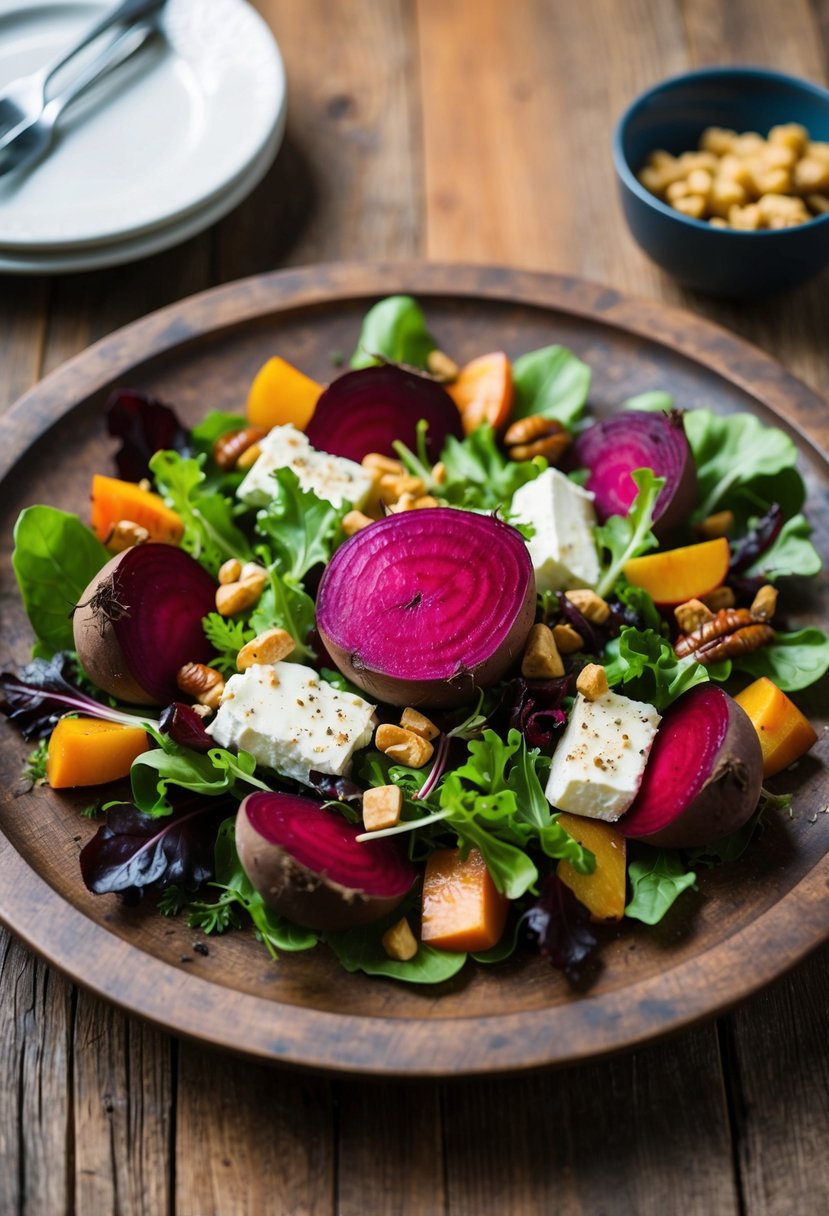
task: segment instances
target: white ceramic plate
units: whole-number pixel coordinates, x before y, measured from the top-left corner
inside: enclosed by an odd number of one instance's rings
[[[182,219],[138,237],[108,244],[82,247],[70,252],[22,252],[0,249],[0,273],[29,275],[73,273],[96,270],[140,260],[188,240],[219,220],[243,201],[262,179],[271,165],[281,144],[284,128],[283,120],[250,171],[223,194],[203,208]]]
[[[51,154],[30,172],[0,178],[0,255],[56,254],[132,240],[164,228],[200,214],[252,177],[284,125],[286,90],[282,59],[268,27],[245,0],[169,0],[161,18],[163,34],[66,116]],[[112,4],[112,0],[0,0],[0,89],[12,79],[50,61]]]

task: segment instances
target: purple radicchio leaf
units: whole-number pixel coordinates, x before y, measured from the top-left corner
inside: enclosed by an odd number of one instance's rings
[[[174,450],[186,456],[190,450],[187,432],[172,408],[159,401],[132,390],[118,389],[110,394],[105,407],[109,434],[122,440],[122,445],[115,456],[119,476],[126,480],[137,482],[150,476],[149,460],[158,450]]]
[[[58,719],[70,713],[136,726],[146,722],[155,725],[151,718],[117,710],[92,698],[67,677],[71,669],[71,655],[67,652],[60,652],[48,660],[37,659],[23,668],[19,675],[7,672],[0,675],[0,689],[2,693],[0,708],[28,740],[43,738],[49,735]]]
[[[181,802],[171,815],[161,818],[149,816],[131,804],[116,804],[109,809],[106,821],[80,853],[80,865],[83,882],[95,894],[118,893],[128,902],[136,902],[147,889],[161,890],[173,884],[189,891],[195,890],[212,876],[216,830],[229,805],[226,799],[217,806],[215,800],[193,799]]]
[[[312,769],[309,774],[309,783],[324,800],[342,802],[361,808],[363,800],[363,789],[345,777],[328,774]]]
[[[562,706],[563,698],[575,695],[575,678],[571,674],[559,678],[527,680],[520,676],[509,682],[506,689],[505,700],[508,716],[508,729],[517,729],[523,734],[529,746],[544,749],[550,746],[557,731],[566,724],[567,715]]]
[[[591,928],[589,911],[554,872],[544,880],[539,899],[524,913],[528,930],[537,937],[539,948],[543,956],[548,958],[554,967],[564,972],[571,981],[577,982],[581,979],[580,965],[587,959],[598,943]]]
[[[739,575],[757,561],[772,545],[781,531],[783,520],[783,513],[779,504],[773,503],[768,510],[755,524],[746,536],[732,544],[729,567],[730,575]]]
[[[178,702],[173,702],[163,710],[159,723],[159,730],[168,735],[176,743],[197,752],[205,754],[212,748],[216,746],[215,741],[205,730],[203,719],[191,706]]]
[[[579,633],[583,640],[585,649],[589,654],[600,655],[604,649],[605,639],[602,635],[602,631],[590,622],[572,601],[562,592],[557,592],[560,613],[564,621],[570,624]]]

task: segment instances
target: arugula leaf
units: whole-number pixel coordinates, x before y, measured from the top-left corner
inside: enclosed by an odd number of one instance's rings
[[[651,925],[661,921],[681,893],[686,889],[696,887],[696,873],[686,870],[679,855],[673,851],[648,849],[648,857],[631,862],[628,870],[632,888],[632,897],[625,909],[625,915]]]
[[[652,629],[641,630],[629,627],[622,629],[618,637],[610,640],[605,648],[605,655],[610,661],[606,663],[605,670],[609,686],[625,685],[625,694],[633,699],[652,703],[660,712],[689,689],[712,678],[725,679],[730,672],[727,664],[717,665],[714,671],[695,660],[692,655],[681,659],[676,656],[670,642]]]
[[[591,369],[570,350],[560,345],[552,345],[523,355],[515,360],[512,367],[515,396],[513,418],[517,419],[530,415],[539,415],[559,421],[570,430],[581,416],[588,396],[591,380]]]
[[[373,306],[365,316],[356,350],[350,360],[350,368],[357,369],[372,366],[378,362],[377,356],[395,363],[402,363],[414,367],[425,368],[428,355],[438,345],[427,329],[424,315],[420,307],[412,297],[404,295],[396,295],[385,298]]]
[[[783,692],[796,691],[806,688],[823,677],[829,668],[829,637],[821,630],[815,627],[808,627],[789,633],[777,632],[771,644],[751,653],[735,656],[733,660],[734,667],[755,677],[768,676]]]
[[[307,661],[316,662],[316,654],[307,639],[315,621],[315,606],[313,600],[302,587],[295,583],[287,576],[280,576],[273,564],[267,567],[268,583],[248,622],[255,636],[271,628],[283,628],[295,639],[295,649],[287,656],[287,660],[300,662]]]
[[[71,650],[74,646],[72,612],[88,585],[111,556],[93,533],[76,516],[45,505],[36,505],[25,509],[20,515],[14,529],[15,546],[12,561],[24,606],[35,634],[49,655],[62,650]]]
[[[750,494],[758,478],[773,478],[787,470],[794,469],[797,459],[797,450],[791,438],[780,429],[766,426],[752,414],[741,413],[722,416],[706,409],[695,409],[684,415],[685,430],[697,467],[698,505],[693,515],[694,520],[704,519],[721,505],[731,506],[734,493]],[[772,490],[773,483],[765,482],[765,495]],[[779,499],[775,493],[772,498],[764,498],[765,503]]]
[[[183,458],[176,452],[160,451],[151,458],[150,465],[158,490],[183,521],[184,529],[181,546],[215,576],[223,562],[234,557],[243,562],[251,560],[252,554],[247,539],[235,523],[232,501],[216,491],[205,489],[205,476],[202,466],[203,459]]]
[[[206,637],[218,653],[218,657],[212,660],[209,665],[219,670],[226,678],[237,672],[237,658],[239,650],[256,636],[255,631],[239,619],[235,620],[222,616],[216,612],[212,612],[202,620],[202,626]]]
[[[406,961],[392,959],[385,952],[381,940],[383,932],[401,916],[398,909],[393,916],[375,924],[340,932],[329,932],[322,936],[346,971],[352,972],[359,971],[369,975],[383,976],[412,983],[435,984],[443,982],[458,973],[466,962],[467,954],[440,950],[420,942],[416,956]]]
[[[228,792],[235,792],[239,783],[268,791],[270,787],[253,776],[256,766],[255,757],[241,750],[236,756],[221,748],[213,748],[206,755],[181,747],[168,737],[152,732],[161,746],[138,755],[131,767],[130,775],[133,797],[138,808],[152,817],[169,815],[173,808],[167,796],[171,785],[208,797],[215,797]]]
[[[342,538],[341,523],[350,506],[344,504],[338,508],[309,490],[301,489],[296,472],[286,467],[275,470],[272,475],[274,496],[268,506],[258,511],[256,518],[256,530],[266,541],[272,557],[271,564],[275,564],[282,575],[298,584],[316,564],[326,564],[330,559],[334,549]]]
[[[546,460],[515,462],[507,460],[499,451],[495,431],[485,423],[461,441],[450,435],[440,456],[448,474],[445,483],[432,492],[451,505],[468,509],[493,510],[499,507],[508,507],[516,490],[522,485],[535,479],[546,466]]]
[[[668,393],[662,390],[648,390],[625,399],[620,408],[625,411],[643,411],[656,412],[660,411],[669,412],[673,407],[673,397]]]
[[[822,560],[809,539],[813,530],[808,520],[800,513],[785,522],[774,542],[747,570],[748,575],[761,575],[771,581],[784,577],[797,575],[809,577],[816,575],[822,567]]]
[[[636,555],[656,546],[657,542],[651,530],[652,512],[666,479],[656,477],[651,469],[644,468],[632,471],[632,477],[638,488],[638,492],[626,516],[613,515],[594,530],[599,551],[605,550],[609,557],[596,589],[598,594],[604,597],[610,593],[622,572],[625,563]]]

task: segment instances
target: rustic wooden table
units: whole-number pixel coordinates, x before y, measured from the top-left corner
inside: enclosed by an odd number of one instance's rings
[[[410,1085],[332,1081],[246,1064],[167,1037],[77,990],[0,932],[0,1213],[5,1216],[311,1213],[681,1213],[795,1216],[829,1210],[829,1063],[827,950],[736,1012],[674,1039],[608,1062],[512,1081]],[[693,0],[522,0],[506,7],[498,0],[257,0],[283,48],[290,86],[289,134],[275,166],[253,196],[221,224],[178,249],[127,268],[54,279],[0,278],[0,402],[6,407],[50,369],[122,323],[213,284],[276,267],[340,259],[417,258],[497,263],[577,274],[633,293],[677,302],[726,325],[766,349],[825,396],[829,394],[826,330],[829,276],[783,299],[733,306],[685,294],[644,259],[627,235],[615,198],[608,142],[613,120],[646,84],[694,65],[729,61],[765,64],[825,83],[829,65],[829,0]]]

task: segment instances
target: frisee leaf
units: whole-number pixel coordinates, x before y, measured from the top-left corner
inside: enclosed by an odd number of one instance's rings
[[[209,664],[227,677],[237,672],[237,658],[239,650],[256,636],[255,631],[242,619],[233,620],[215,612],[202,619],[202,624],[205,635],[217,652],[217,657]]]
[[[26,508],[20,515],[15,526],[12,562],[23,603],[33,630],[41,645],[42,656],[74,647],[72,613],[88,585],[111,556],[93,533],[74,515],[49,506],[37,505]]]
[[[625,909],[625,915],[651,925],[658,923],[666,914],[683,891],[696,886],[696,873],[686,870],[678,853],[672,851],[648,849],[646,857],[631,862],[628,871],[632,889],[632,897]]]
[[[606,554],[604,568],[596,589],[600,596],[606,596],[612,591],[628,560],[656,546],[657,542],[651,531],[652,513],[665,479],[656,477],[651,469],[644,468],[632,471],[632,477],[639,490],[626,516],[611,516],[595,530],[596,540],[601,552]]]

